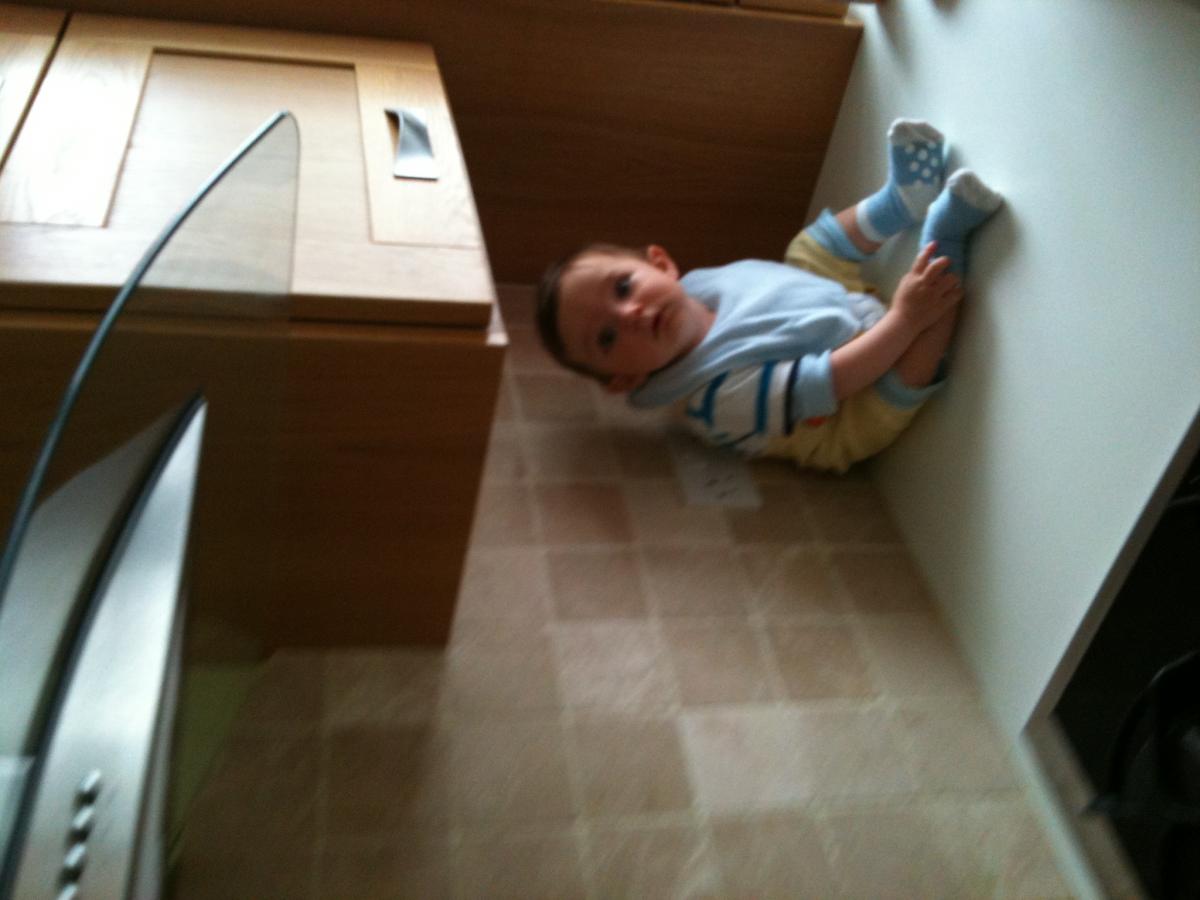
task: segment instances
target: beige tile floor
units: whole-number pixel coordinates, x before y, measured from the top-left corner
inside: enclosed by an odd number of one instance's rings
[[[772,464],[752,467],[764,505],[753,511],[685,506],[666,445],[664,420],[634,416],[591,384],[553,369],[536,344],[523,293],[504,294],[512,342],[451,644],[445,651],[405,649],[280,654],[267,664],[190,822],[178,895],[187,898],[671,898],[921,898],[1069,896],[999,738],[982,710],[974,685],[866,475],[818,478]]]

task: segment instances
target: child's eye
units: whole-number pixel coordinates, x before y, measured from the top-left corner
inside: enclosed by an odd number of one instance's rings
[[[605,352],[609,351],[614,344],[617,336],[615,327],[610,325],[601,329],[597,337],[597,342],[600,349]]]
[[[616,295],[619,299],[625,299],[630,295],[632,286],[632,276],[627,274],[617,278],[614,288]]]

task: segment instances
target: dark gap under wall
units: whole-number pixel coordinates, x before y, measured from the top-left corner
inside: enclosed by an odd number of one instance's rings
[[[1054,711],[1058,720],[1093,785],[1102,790],[1108,776],[1109,757],[1123,721],[1156,674],[1167,665],[1200,650],[1200,458],[1196,457],[1149,539]],[[1155,897],[1196,897],[1200,883],[1200,796],[1194,797],[1198,825],[1175,830],[1173,838],[1165,838],[1166,823],[1153,781],[1165,777],[1200,790],[1200,665],[1181,697],[1170,698],[1161,711],[1172,742],[1166,749],[1150,739],[1149,721],[1142,721],[1135,730],[1121,770],[1126,773],[1126,795],[1143,813],[1113,817],[1113,824],[1146,889]],[[1154,759],[1163,750],[1167,761]]]

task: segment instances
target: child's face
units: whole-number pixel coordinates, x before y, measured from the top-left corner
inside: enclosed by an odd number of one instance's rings
[[[647,249],[647,259],[593,252],[576,260],[562,276],[559,289],[558,327],[568,358],[610,376],[608,389],[623,393],[639,386],[649,375],[691,351],[707,333],[715,315],[707,307],[687,295],[680,284],[678,268],[662,248],[653,245]]]

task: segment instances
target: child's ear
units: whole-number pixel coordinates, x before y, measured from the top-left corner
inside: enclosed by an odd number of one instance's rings
[[[627,393],[639,387],[646,379],[646,375],[637,375],[626,374],[622,375],[612,375],[604,385],[606,392],[620,394]]]
[[[671,276],[673,278],[678,279],[679,273],[678,267],[663,247],[659,245],[651,244],[646,249],[646,257],[648,262],[652,265]]]

